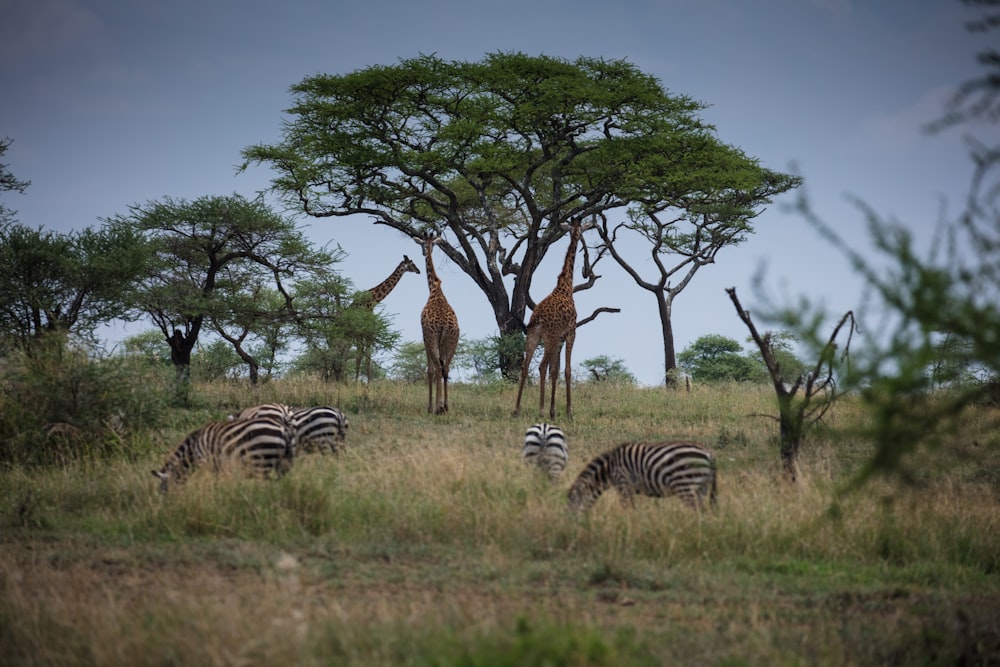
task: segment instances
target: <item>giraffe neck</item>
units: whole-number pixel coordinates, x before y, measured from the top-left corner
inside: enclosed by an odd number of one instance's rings
[[[388,278],[368,291],[370,295],[369,300],[372,306],[384,300],[388,294],[392,291],[399,282],[406,271],[405,268],[406,263],[404,259],[396,268]]]
[[[557,279],[556,287],[554,291],[572,292],[573,288],[573,280],[576,251],[579,238],[579,232],[578,227],[574,226],[570,231],[570,242],[564,262],[563,267]]]
[[[434,245],[432,241],[427,241],[425,248],[425,255],[427,278],[429,290],[433,294],[440,291],[440,280],[437,275],[434,266],[432,258],[433,245]]]

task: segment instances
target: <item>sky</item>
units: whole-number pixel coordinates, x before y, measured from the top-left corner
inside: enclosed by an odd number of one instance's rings
[[[906,226],[926,249],[943,219],[956,217],[968,187],[972,167],[961,128],[930,135],[923,125],[938,118],[956,85],[980,73],[974,59],[989,38],[970,34],[964,23],[978,16],[958,0],[754,0],[621,0],[615,4],[588,0],[396,1],[346,3],[316,0],[0,0],[0,136],[14,140],[1,160],[16,177],[31,183],[25,194],[3,193],[3,202],[23,225],[58,231],[95,227],[134,204],[237,194],[253,198],[275,175],[265,166],[238,171],[242,149],[279,140],[292,85],[313,74],[341,74],[430,53],[448,60],[480,61],[485,54],[502,51],[574,59],[580,56],[628,60],[672,92],[707,104],[700,117],[715,126],[718,137],[773,169],[802,175],[804,187],[776,199],[755,221],[756,232],[743,245],[723,249],[714,265],[704,266],[674,302],[673,321],[677,352],[704,335],[720,334],[745,343],[748,333],[724,291],[732,286],[751,313],[768,299],[787,304],[803,298],[828,310],[833,321],[865,302],[864,285],[843,257],[793,207],[800,194],[851,246],[878,263],[857,199],[885,218]],[[603,355],[621,360],[643,385],[663,383],[662,339],[655,300],[608,260],[595,287],[575,295],[579,318],[605,306],[621,308],[579,328],[572,365]],[[336,268],[360,290],[377,285],[407,253],[422,266],[419,246],[399,233],[358,218],[316,220],[296,217],[316,245],[341,246],[347,257]],[[465,274],[439,254],[434,257],[444,292],[457,313],[464,338],[475,341],[498,333],[488,302]],[[425,277],[408,274],[381,306],[405,341],[420,341],[420,311],[428,296]],[[565,251],[566,239],[547,256],[534,281],[532,297],[539,302],[554,285]],[[110,326],[99,332],[109,346],[153,326],[145,321]]]

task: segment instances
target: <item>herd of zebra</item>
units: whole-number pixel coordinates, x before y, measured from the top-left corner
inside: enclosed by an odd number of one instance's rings
[[[180,485],[195,468],[208,463],[216,473],[233,463],[260,477],[280,476],[287,472],[297,454],[317,452],[335,454],[345,445],[348,420],[339,408],[320,406],[298,409],[282,404],[270,403],[247,408],[223,421],[211,422],[187,435],[160,469],[151,471],[160,481],[160,491],[166,493],[171,485]],[[605,490],[614,487],[624,506],[633,506],[635,494],[656,497],[676,496],[687,505],[699,511],[703,510],[706,497],[712,506],[717,505],[716,466],[714,456],[700,444],[684,441],[623,443],[595,457],[585,466],[568,491],[569,508],[580,511],[588,509]],[[568,464],[569,457],[564,430],[554,424],[538,423],[527,428],[521,459],[528,465],[540,469],[554,482],[558,481]]]

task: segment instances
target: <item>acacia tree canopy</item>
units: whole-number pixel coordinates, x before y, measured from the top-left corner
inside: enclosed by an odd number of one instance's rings
[[[206,318],[227,322],[233,320],[233,304],[246,302],[239,297],[268,283],[280,294],[284,312],[270,313],[272,318],[290,316],[293,311],[291,294],[287,285],[295,277],[305,277],[326,270],[333,259],[328,252],[315,250],[291,220],[276,214],[263,204],[234,196],[206,196],[191,202],[167,198],[162,201],[132,206],[128,215],[117,215],[107,221],[111,228],[133,230],[147,239],[155,250],[155,259],[149,263],[146,275],[137,285],[133,299],[136,308],[148,315],[170,345],[173,361],[183,380],[190,365],[190,356]]]
[[[316,218],[361,214],[418,239],[429,226],[453,232],[438,247],[476,283],[490,301],[501,336],[519,330],[533,301],[530,294],[532,276],[552,244],[562,236],[561,224],[574,216],[592,216],[639,201],[650,207],[667,198],[677,204],[703,202],[703,186],[682,168],[700,156],[720,153],[746,166],[754,163],[715,138],[713,128],[696,117],[703,105],[685,96],[669,94],[658,81],[625,61],[580,57],[573,61],[513,53],[492,53],[479,62],[445,61],[434,56],[421,56],[390,66],[374,66],[343,75],[314,75],[292,87],[295,98],[281,143],[245,148],[243,165],[266,164],[276,171],[272,188],[291,205]],[[585,261],[582,275],[594,280]]]
[[[0,277],[0,334],[27,351],[48,332],[88,336],[101,324],[114,319],[128,316],[130,308],[129,287],[145,269],[149,258],[149,251],[141,236],[129,229],[87,228],[66,233],[30,228],[17,223],[0,225],[0,263],[5,268]]]

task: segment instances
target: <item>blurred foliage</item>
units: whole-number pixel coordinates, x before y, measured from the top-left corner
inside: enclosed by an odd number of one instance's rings
[[[877,316],[877,321],[861,321],[861,331],[867,334],[865,347],[852,353],[850,366],[842,369],[840,387],[857,392],[874,419],[857,434],[876,443],[874,453],[854,482],[859,484],[878,473],[913,483],[920,473],[916,455],[921,449],[939,447],[949,435],[963,432],[962,418],[973,405],[995,403],[1000,393],[1000,147],[967,137],[973,173],[963,209],[951,219],[942,216],[926,253],[921,253],[911,230],[921,226],[884,217],[858,198],[853,202],[865,221],[876,257],[869,258],[838,235],[812,208],[804,195],[799,198],[798,212],[848,258],[854,270],[865,279],[869,292],[869,311]],[[1000,79],[995,73],[1000,61],[996,48],[980,52],[978,59],[986,72],[962,84],[946,106],[942,118],[926,126],[930,132],[940,132],[967,123],[978,129],[994,130],[1000,96]],[[783,323],[817,351],[823,348],[820,330],[827,314],[804,298],[794,306],[771,309],[770,317]],[[967,24],[972,32],[987,32],[1000,27],[998,17],[989,13],[998,3],[993,0],[970,1],[970,5],[984,10],[983,17]],[[1000,437],[994,434],[983,443],[973,442],[982,453],[996,450]],[[993,416],[994,426],[1000,426],[1000,418]]]

